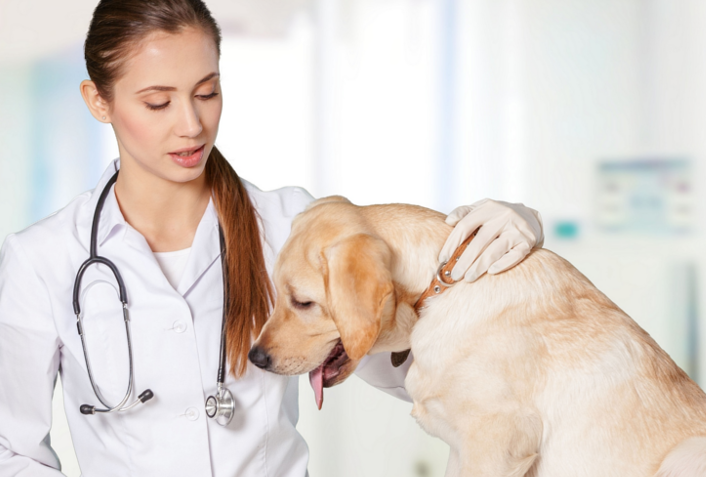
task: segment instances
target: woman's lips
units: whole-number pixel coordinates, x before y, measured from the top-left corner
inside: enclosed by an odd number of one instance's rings
[[[205,145],[203,145],[196,149],[190,150],[188,149],[175,152],[170,152],[169,155],[175,163],[183,167],[189,168],[197,165],[202,161]],[[187,153],[187,155],[182,155],[183,153]]]

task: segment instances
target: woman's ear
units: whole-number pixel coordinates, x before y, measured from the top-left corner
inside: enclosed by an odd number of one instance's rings
[[[98,120],[104,123],[111,123],[109,107],[108,103],[101,97],[94,82],[89,80],[85,80],[81,82],[80,87],[81,94],[92,115]]]

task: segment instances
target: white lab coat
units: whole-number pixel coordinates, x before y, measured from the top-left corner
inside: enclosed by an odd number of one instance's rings
[[[216,212],[211,202],[198,226],[186,268],[176,290],[168,283],[144,237],[125,222],[113,193],[107,196],[98,232],[98,253],[115,262],[125,281],[129,303],[135,374],[134,397],[149,387],[155,394],[153,400],[126,412],[82,416],[78,408],[84,403],[101,406],[91,389],[72,307],[72,290],[76,272],[89,255],[91,222],[100,191],[119,165],[117,161],[106,170],[95,190],[78,196],[67,207],[19,233],[8,236],[0,253],[0,476],[59,476],[59,463],[50,446],[51,403],[57,372],[61,373],[66,413],[78,459],[84,477],[133,476],[204,476],[303,477],[307,474],[308,448],[295,428],[298,417],[298,380],[265,372],[250,365],[244,377],[236,380],[229,374],[226,383],[236,399],[234,419],[224,428],[205,416],[204,399],[215,392],[222,310],[222,279]],[[113,403],[120,401],[128,386],[128,359],[124,330],[114,277],[105,266],[92,266],[83,278],[81,300],[86,316],[85,329],[94,376],[104,396]],[[246,187],[263,223],[265,263],[271,273],[274,258],[288,236],[292,218],[313,199],[305,190],[292,187],[264,193],[246,182]],[[368,358],[359,369],[360,376],[390,393],[405,398],[403,383],[407,368],[393,369],[387,354]]]

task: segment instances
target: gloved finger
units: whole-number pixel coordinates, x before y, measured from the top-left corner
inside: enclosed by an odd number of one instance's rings
[[[475,202],[469,205],[465,205],[457,207],[449,214],[446,219],[446,224],[454,226],[462,219],[472,211],[478,208],[492,199],[485,198]]]
[[[450,213],[447,216],[445,220],[448,225],[454,226],[476,207],[473,205],[466,205],[464,206],[460,206],[456,208]]]
[[[458,226],[456,226],[448,237],[441,250],[439,256],[439,263],[447,262],[455,251],[465,239],[467,237],[465,228],[461,228]]]
[[[476,280],[481,276],[488,271],[489,267],[506,254],[511,245],[508,241],[508,237],[500,237],[492,242],[481,254],[478,258],[468,270],[463,279],[468,282],[472,282]]]
[[[447,262],[461,243],[463,243],[469,235],[473,233],[477,228],[470,230],[465,223],[457,223],[467,217],[482,201],[472,205],[460,206],[453,210],[446,219],[446,224],[455,226],[441,250],[438,258],[440,263]]]
[[[498,260],[490,266],[487,272],[490,274],[497,274],[507,270],[513,267],[523,260],[528,255],[532,249],[529,244],[525,242],[521,242],[509,251]]]
[[[472,240],[457,262],[452,271],[451,278],[456,281],[461,279],[467,272],[471,266],[483,252],[499,235],[504,223],[500,221],[486,223],[479,229],[478,233]],[[503,253],[510,249],[512,245],[506,243]]]
[[[489,220],[487,214],[482,213],[482,208],[471,206],[466,206],[475,208],[469,213],[456,225],[442,248],[439,257],[439,262],[444,262],[448,261],[458,247],[475,231]],[[466,268],[472,263],[472,260],[467,263]],[[463,273],[459,273],[458,277],[463,276]],[[481,201],[481,205],[488,200]],[[477,242],[477,236],[473,241]],[[487,242],[482,245],[487,245]]]

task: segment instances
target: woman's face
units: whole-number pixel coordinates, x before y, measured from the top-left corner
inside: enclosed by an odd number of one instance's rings
[[[218,54],[213,39],[198,29],[187,29],[177,34],[157,32],[144,39],[123,67],[124,74],[114,85],[114,97],[109,106],[110,119],[117,137],[122,167],[134,167],[173,182],[186,182],[201,176],[216,137],[222,109],[222,99],[219,80]]]

